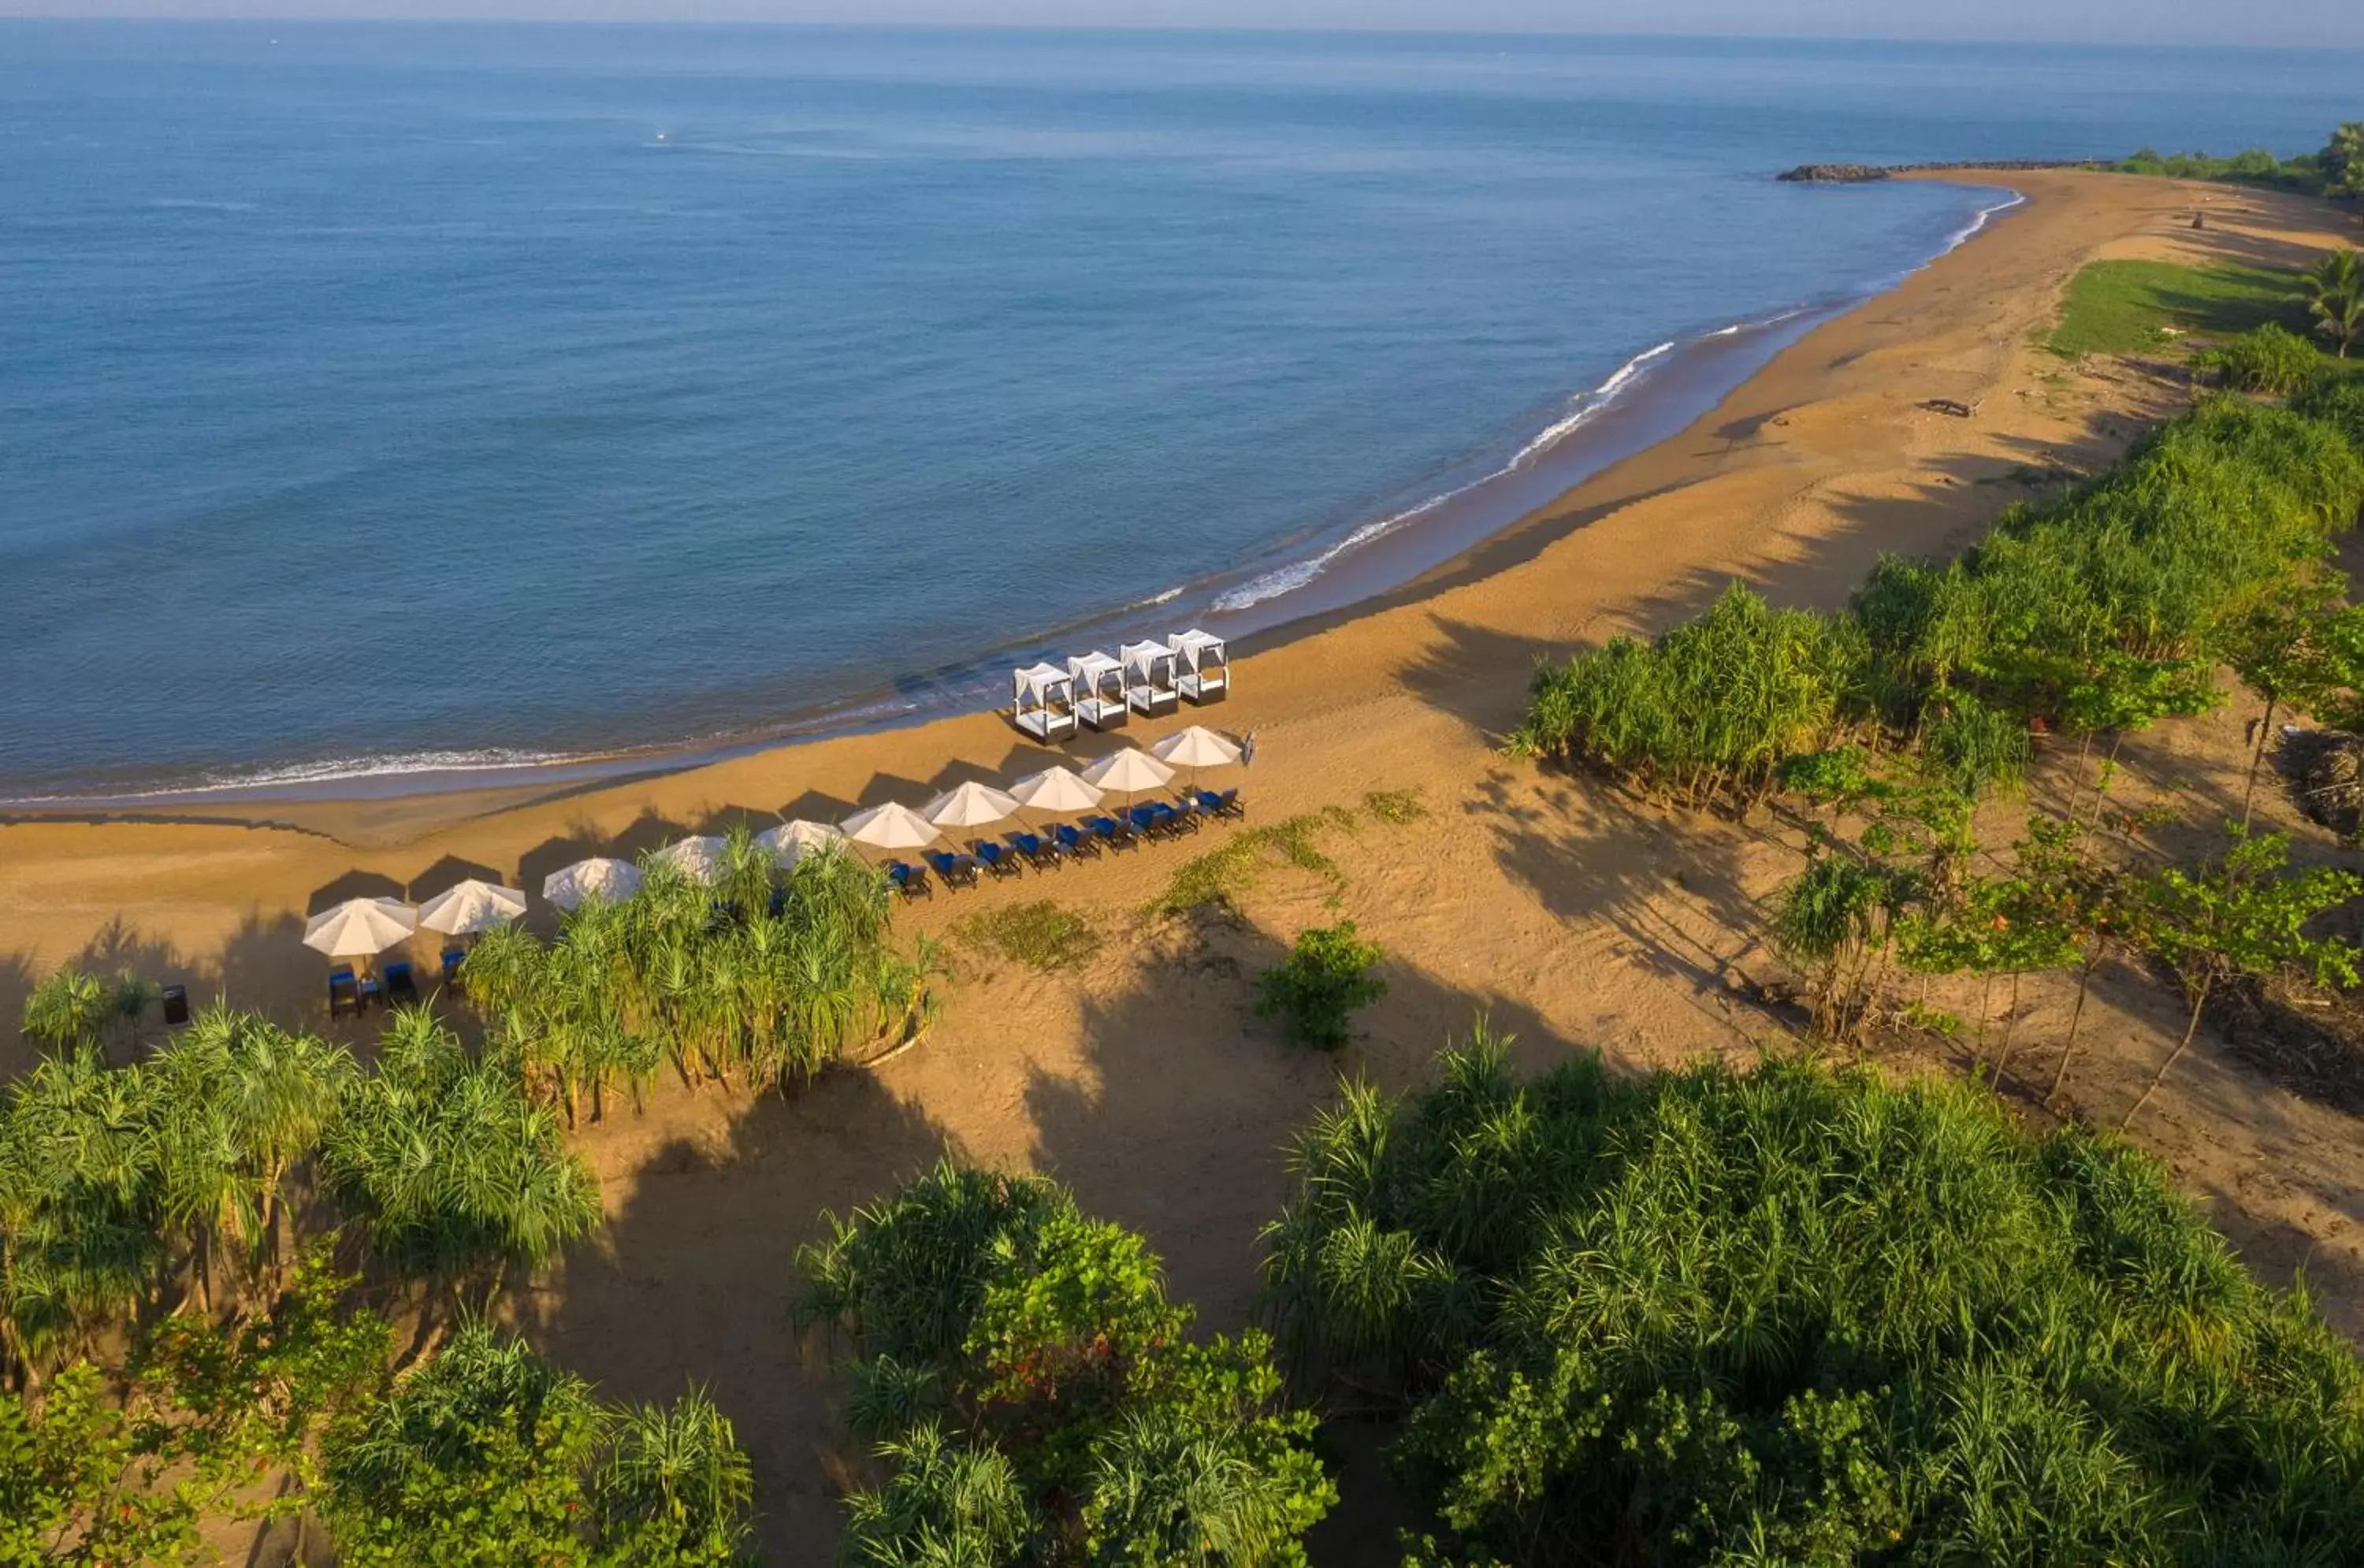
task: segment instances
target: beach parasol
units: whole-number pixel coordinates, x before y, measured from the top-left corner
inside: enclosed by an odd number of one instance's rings
[[[564,867],[544,879],[542,896],[562,910],[572,910],[594,897],[612,902],[628,898],[640,890],[644,874],[630,862],[610,858],[594,857]]]
[[[1047,813],[1074,813],[1098,806],[1103,791],[1087,783],[1065,766],[1055,766],[1017,780],[1009,793],[1022,806]]]
[[[941,836],[936,826],[920,814],[898,803],[891,802],[859,812],[840,824],[847,839],[886,851],[916,849],[933,842]]]
[[[417,928],[418,917],[412,906],[389,897],[351,898],[313,917],[307,922],[303,939],[306,945],[335,958],[373,956],[407,939]]]
[[[525,893],[478,879],[464,880],[427,900],[418,909],[417,924],[428,929],[453,936],[476,934],[506,924],[526,913],[527,902]]]
[[[693,836],[679,840],[656,851],[651,858],[653,862],[677,870],[695,881],[711,885],[720,874],[726,862],[726,845],[722,838],[712,836]]]
[[[844,832],[833,826],[797,818],[759,834],[755,842],[774,854],[783,867],[792,867],[807,856],[837,849],[846,841]]]
[[[997,788],[972,781],[962,784],[930,802],[920,814],[939,828],[975,828],[1002,820],[1017,813],[1020,805],[1011,795]]]
[[[1174,771],[1165,763],[1136,748],[1126,747],[1097,760],[1083,770],[1082,781],[1097,787],[1130,796],[1149,790],[1160,788],[1170,783]]]
[[[1161,739],[1152,746],[1152,754],[1166,763],[1190,769],[1190,785],[1195,794],[1199,768],[1229,765],[1241,762],[1242,751],[1237,744],[1204,727],[1191,726]]]

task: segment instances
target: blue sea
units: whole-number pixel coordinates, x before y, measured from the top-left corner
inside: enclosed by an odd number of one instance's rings
[[[2358,109],[2356,54],[1413,35],[0,22],[0,799],[433,774],[620,749],[702,745],[987,700],[1009,658],[1200,622],[1243,631],[1341,603],[1429,563],[1609,455],[1585,430],[1621,410],[1629,434],[1671,430],[1816,319],[1902,277],[1990,217],[1999,193],[1948,184],[1801,189],[1768,178],[1799,161],[2074,157],[2157,147],[2309,150]]]

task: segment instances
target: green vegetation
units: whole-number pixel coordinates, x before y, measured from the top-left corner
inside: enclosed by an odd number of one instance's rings
[[[2345,197],[2364,196],[2364,122],[2350,122],[2337,128],[2319,152],[2285,159],[2265,149],[2251,149],[2227,158],[2199,153],[2164,154],[2146,147],[2113,167],[2122,172],[2251,185],[2299,194]]]
[[[1406,1101],[1355,1084],[1299,1138],[1294,1197],[1266,1234],[1268,1309],[1300,1373],[1399,1403],[1394,1469],[1445,1533],[1417,1560],[1538,1563],[2339,1562],[2364,1557],[2364,1368],[2301,1296],[2259,1287],[2144,1155],[2078,1129],[2031,1137],[1975,1090],[1943,1084],[1901,1089],[1799,1060],[1624,1080],[1588,1057],[1522,1084],[1484,1029],[1443,1058],[1437,1086]]]
[[[883,879],[845,854],[811,855],[781,874],[769,852],[741,830],[729,839],[714,886],[660,861],[649,861],[641,892],[620,903],[589,902],[566,916],[555,940],[545,944],[518,926],[485,933],[467,957],[466,1000],[488,1027],[488,1052],[507,1063],[540,1102],[558,1106],[572,1127],[586,1096],[595,1119],[619,1082],[635,1095],[668,1061],[685,1086],[742,1081],[752,1087],[783,1087],[809,1077],[855,1044],[904,1030],[923,1011],[933,959],[926,943],[908,957],[891,944],[889,895]]]
[[[651,1562],[719,1568],[746,1561],[752,1473],[726,1419],[694,1391],[674,1407],[613,1410],[600,1406],[589,1385],[486,1326],[466,1328],[433,1360],[404,1375],[365,1407],[339,1419],[325,1442],[323,1508],[343,1563],[398,1565],[447,1563],[495,1568],[519,1563],[615,1567]]]
[[[1335,1492],[1310,1448],[1313,1417],[1287,1406],[1265,1335],[1189,1339],[1191,1309],[1166,1300],[1157,1262],[1138,1235],[1081,1215],[1069,1194],[1047,1181],[956,1168],[943,1163],[876,1207],[831,1223],[831,1240],[798,1250],[797,1266],[808,1284],[799,1317],[851,1337],[859,1356],[849,1367],[848,1419],[892,1470],[885,1485],[853,1496],[840,1560],[853,1565],[1172,1562],[1247,1566],[1303,1562],[1300,1537],[1335,1501]]]
[[[2195,355],[2194,367],[2213,374],[2221,385],[2233,390],[2286,397],[2303,390],[2323,373],[2321,352],[2307,339],[2276,323],[2268,323],[2233,339],[2221,347]]]
[[[2157,351],[2173,345],[2180,335],[2224,339],[2269,324],[2303,328],[2306,312],[2292,297],[2298,277],[2277,270],[2235,264],[2196,267],[2158,261],[2126,260],[2090,262],[2072,278],[2064,295],[2060,321],[2046,343],[2053,352],[2069,360],[2091,354],[2126,355]]]
[[[1387,983],[1369,973],[1383,956],[1379,946],[1361,940],[1354,922],[1344,921],[1332,927],[1310,929],[1299,933],[1288,960],[1260,976],[1257,1014],[1279,1018],[1291,1042],[1322,1051],[1340,1051],[1349,1042],[1352,1013],[1385,995]]]
[[[1099,944],[1093,927],[1081,916],[1052,900],[1035,900],[963,916],[952,928],[954,937],[976,951],[1044,973],[1073,967],[1088,958]]]
[[[2328,254],[2304,276],[2304,300],[2317,333],[2332,342],[2339,358],[2345,360],[2351,346],[2364,332],[2364,252],[2352,250]]]
[[[2325,595],[2332,541],[2352,526],[2364,498],[2364,452],[2353,441],[2357,408],[2344,395],[2314,394],[2289,410],[2218,397],[2147,437],[2113,473],[2057,500],[2013,507],[1965,557],[1943,567],[1889,557],[1839,616],[1775,610],[1736,584],[1705,614],[1645,644],[1627,637],[1537,673],[1527,723],[1512,740],[1514,750],[1609,769],[1654,795],[1696,805],[1719,795],[1748,802],[1768,794],[1795,759],[1854,743],[1919,746],[1935,769],[1966,786],[2008,782],[2024,763],[2025,747],[2008,731],[2115,732],[2213,704],[2213,657],[2237,624],[2269,604],[2317,602]]]
[[[1402,789],[1367,791],[1363,798],[1366,811],[1376,820],[1385,825],[1397,827],[1409,826],[1424,818],[1429,814],[1417,787]]]

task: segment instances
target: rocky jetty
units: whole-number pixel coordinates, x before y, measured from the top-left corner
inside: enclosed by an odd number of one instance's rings
[[[1875,182],[1907,173],[1981,171],[2007,172],[2042,170],[2091,169],[2103,166],[2096,160],[2061,160],[2057,161],[1996,161],[1912,163],[1890,165],[1873,165],[1851,163],[1807,163],[1777,175],[1779,181],[1790,183],[1859,183]]]

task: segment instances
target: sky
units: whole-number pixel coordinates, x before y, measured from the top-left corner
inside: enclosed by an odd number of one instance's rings
[[[1713,33],[2018,40],[2284,44],[2364,48],[2364,4],[2357,0],[2260,0],[2253,6],[2229,6],[2206,0],[1973,0],[1965,4],[1905,6],[1894,0],[0,0],[0,17],[138,15],[192,17],[788,22],[1065,26],[1344,28],[1619,33]]]

